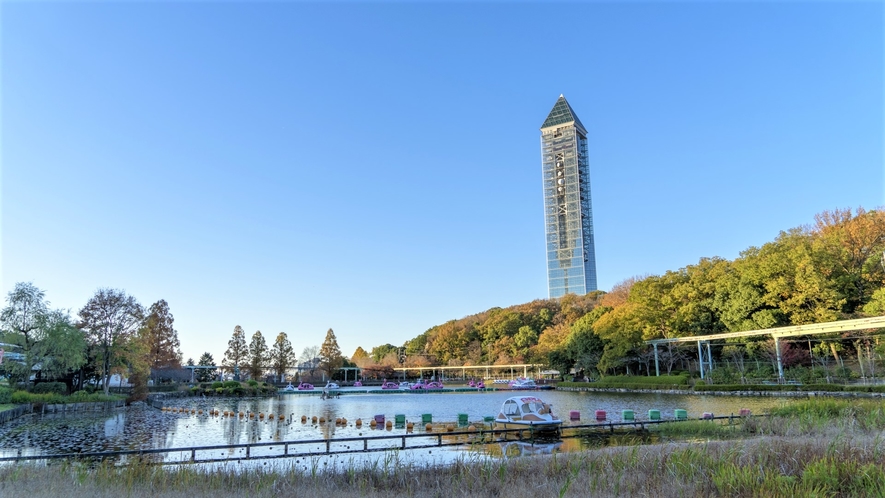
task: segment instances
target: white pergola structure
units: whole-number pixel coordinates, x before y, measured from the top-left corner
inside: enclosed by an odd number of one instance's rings
[[[872,329],[885,328],[885,316],[876,317],[803,325],[792,326],[755,330],[665,339],[649,340],[644,343],[653,345],[656,371],[656,375],[660,376],[658,357],[658,345],[672,343],[697,342],[701,379],[705,378],[705,365],[708,373],[713,367],[709,341],[725,339],[769,335],[774,339],[779,380],[783,380],[783,369],[779,342],[781,338]]]

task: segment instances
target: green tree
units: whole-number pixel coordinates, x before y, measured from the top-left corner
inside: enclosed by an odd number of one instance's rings
[[[45,317],[43,323],[46,338],[36,344],[33,350],[35,358],[40,365],[40,375],[45,379],[56,379],[61,378],[78,369],[86,363],[86,340],[82,332],[74,326],[69,315],[61,310],[52,310]]]
[[[144,325],[144,337],[148,350],[146,355],[155,384],[159,382],[160,372],[165,369],[181,369],[181,357],[180,344],[177,331],[173,327],[174,319],[165,300],[160,300],[150,306]]]
[[[284,376],[287,370],[293,366],[296,360],[294,351],[290,342],[285,332],[280,332],[277,337],[271,350],[270,355],[271,365],[276,376],[281,382],[285,380]]]
[[[216,368],[206,368],[202,369],[196,369],[195,374],[195,379],[199,382],[209,382],[216,378]],[[205,351],[199,358],[198,366],[215,366],[215,361],[212,355]]]
[[[241,326],[236,325],[231,338],[228,343],[228,347],[222,362],[224,369],[230,373],[237,374],[246,365],[249,349],[246,342],[245,333]]]
[[[97,370],[102,379],[104,393],[109,395],[110,379],[113,368],[122,366],[126,349],[141,327],[144,317],[144,310],[134,297],[128,295],[121,290],[102,288],[93,296],[79,312],[79,327],[86,332],[86,337],[96,351]]]
[[[320,360],[320,367],[327,375],[331,379],[333,375],[343,364],[343,358],[333,330],[330,328],[327,332],[325,339],[321,346],[319,354]]]
[[[262,378],[265,370],[268,366],[270,358],[270,354],[268,347],[264,338],[260,331],[256,331],[253,335],[248,350],[248,366],[250,378],[257,380]]]
[[[381,363],[384,357],[393,352],[394,353],[398,351],[397,347],[390,344],[386,344],[374,347],[369,354],[373,360],[377,363]]]
[[[7,297],[7,305],[0,313],[0,325],[5,331],[0,337],[0,341],[15,345],[18,352],[23,355],[23,361],[6,361],[4,368],[9,375],[25,383],[26,388],[30,388],[29,378],[35,365],[40,365],[38,375],[43,378],[58,378],[82,366],[85,362],[85,351],[86,347],[82,332],[73,326],[67,312],[49,309],[49,304],[44,298],[44,292],[30,283],[17,283]]]

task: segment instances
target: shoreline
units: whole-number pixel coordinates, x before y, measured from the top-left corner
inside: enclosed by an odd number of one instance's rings
[[[699,392],[689,389],[651,389],[615,388],[569,387],[556,387],[556,390],[571,392],[589,392],[667,394],[692,395],[737,396],[796,397],[826,397],[849,398],[880,398],[885,397],[885,393],[833,391],[703,391]]]

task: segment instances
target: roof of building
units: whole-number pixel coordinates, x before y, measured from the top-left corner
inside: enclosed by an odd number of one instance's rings
[[[577,127],[586,133],[586,129],[581,122],[563,95],[561,94],[554,106],[541,127],[541,129],[574,122]]]

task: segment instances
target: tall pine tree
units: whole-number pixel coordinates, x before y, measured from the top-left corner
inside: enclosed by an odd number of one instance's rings
[[[255,380],[259,380],[263,377],[265,368],[267,368],[269,361],[269,352],[268,347],[264,338],[260,331],[256,331],[253,335],[249,348],[249,352],[248,365],[250,377]]]
[[[327,332],[326,337],[321,347],[319,355],[320,359],[320,367],[331,380],[334,373],[336,373],[343,363],[343,358],[333,330],[330,328]]]
[[[286,370],[293,366],[296,360],[295,354],[291,344],[285,332],[280,332],[277,337],[270,353],[271,365],[275,374],[280,382],[285,381],[284,377]]]
[[[230,373],[238,376],[240,370],[246,363],[249,350],[246,342],[245,333],[241,326],[237,325],[234,330],[232,337],[228,343],[228,347],[222,362],[224,369]]]
[[[195,376],[196,380],[200,382],[208,382],[213,380],[216,375],[216,368],[204,368],[202,369],[196,369]],[[199,359],[198,366],[215,366],[215,361],[211,354],[205,351]]]
[[[181,358],[180,343],[177,332],[173,327],[174,319],[165,300],[159,300],[149,308],[145,321],[143,333],[148,351],[148,361],[154,383],[158,383],[162,370],[177,369],[181,367]]]

